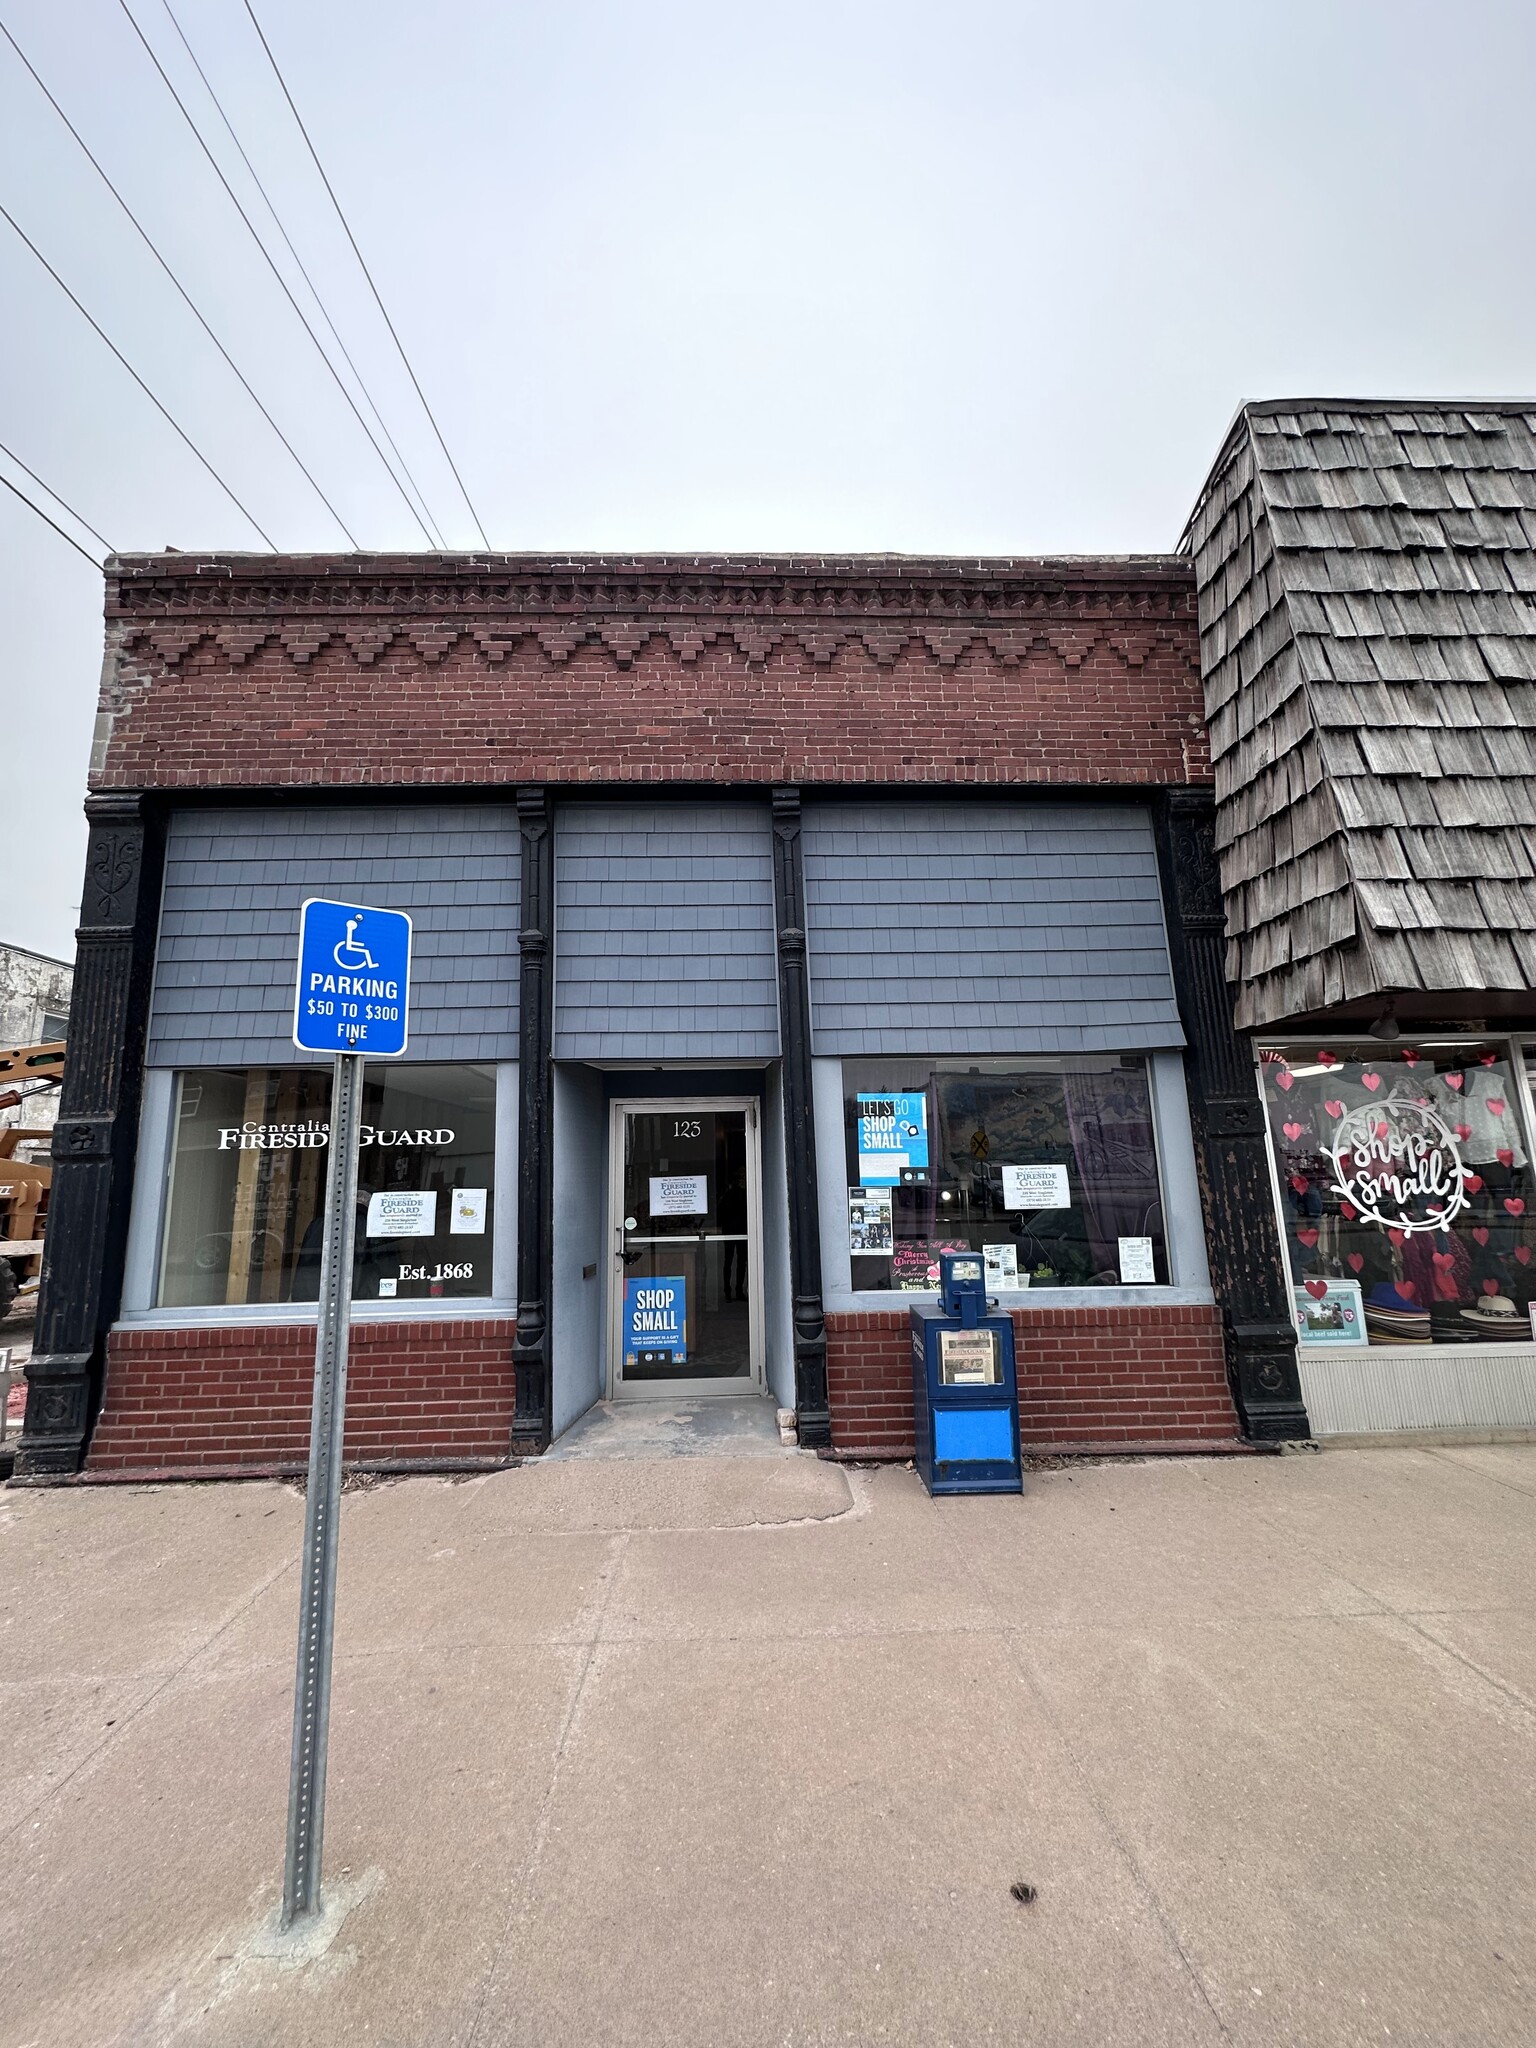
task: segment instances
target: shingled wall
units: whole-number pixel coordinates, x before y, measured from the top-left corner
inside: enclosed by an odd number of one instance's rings
[[[1218,841],[1239,1025],[1257,1027],[1390,992],[1530,991],[1536,984],[1536,403],[1465,406],[1409,402],[1283,401],[1243,409],[1185,534],[1196,568],[1205,692],[1216,784]]]

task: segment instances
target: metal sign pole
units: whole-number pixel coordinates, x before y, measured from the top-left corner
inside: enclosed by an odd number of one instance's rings
[[[335,1056],[306,1507],[282,1921],[283,1928],[319,1910],[325,1783],[332,1662],[346,1378],[355,1236],[359,1133],[364,1061],[360,1054],[339,1053]]]

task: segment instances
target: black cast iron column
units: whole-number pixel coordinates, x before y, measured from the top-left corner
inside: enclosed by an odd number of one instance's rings
[[[85,808],[90,823],[66,1061],[52,1146],[53,1168],[34,1351],[29,1364],[26,1415],[14,1467],[17,1480],[53,1478],[79,1470],[101,1401],[106,1333],[119,1310],[132,1187],[164,849],[163,817],[143,796],[126,792],[88,797]]]
[[[1183,788],[1164,791],[1158,819],[1159,858],[1176,993],[1187,1042],[1186,1067],[1212,1282],[1223,1319],[1229,1380],[1244,1432],[1255,1440],[1304,1439],[1311,1434],[1298,1378],[1293,1310],[1279,1237],[1264,1130],[1264,1109],[1256,1085],[1251,1048],[1235,1031],[1224,965],[1225,921],[1215,843],[1214,796],[1204,788]]]
[[[826,1448],[831,1444],[812,1086],[811,1034],[801,842],[801,803],[797,788],[775,788],[772,794],[774,881],[791,1274],[798,1430],[802,1447]]]
[[[553,837],[548,794],[541,786],[516,791],[521,849],[518,1216],[516,1333],[514,1338],[515,1402],[512,1450],[517,1455],[535,1455],[548,1446],[551,1425],[552,1163],[553,893]]]

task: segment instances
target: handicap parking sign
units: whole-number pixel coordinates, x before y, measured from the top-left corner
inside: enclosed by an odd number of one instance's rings
[[[411,919],[405,913],[311,898],[302,905],[293,1042],[305,1051],[389,1057],[403,1054],[407,1041]]]

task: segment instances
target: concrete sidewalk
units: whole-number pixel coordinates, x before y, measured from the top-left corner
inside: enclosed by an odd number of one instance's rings
[[[576,1458],[472,1480],[385,1484],[346,1499],[326,1874],[339,1910],[329,1945],[302,1966],[263,1951],[280,1879],[302,1501],[280,1485],[0,1493],[0,1696],[10,1777],[0,1807],[0,2044],[210,2044],[238,2048],[807,2044],[1521,2044],[1536,2033],[1536,1446],[1085,1466],[1037,1473],[1024,1499],[930,1502],[906,1470],[846,1473],[803,1454],[623,1462]]]

